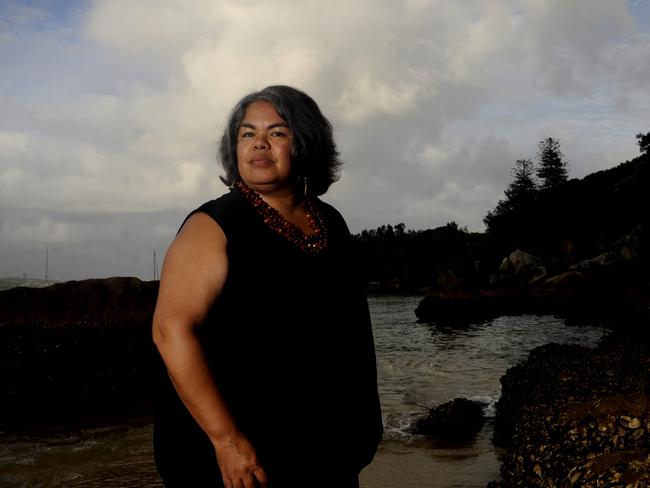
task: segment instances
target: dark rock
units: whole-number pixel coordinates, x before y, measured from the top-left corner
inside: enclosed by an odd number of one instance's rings
[[[571,469],[568,475],[568,479],[570,486],[598,487],[603,486],[645,487],[650,486],[650,449],[640,449],[642,450],[624,451],[607,454],[596,455]]]
[[[82,417],[111,414],[119,415],[149,408],[152,396],[151,385],[153,372],[159,365],[151,337],[151,322],[157,294],[157,282],[143,282],[135,278],[110,278],[103,280],[75,281],[57,284],[44,288],[17,288],[0,291],[0,427],[9,428],[19,425],[48,424],[73,421]]]
[[[463,282],[443,274],[440,282],[446,286],[428,294],[422,299],[415,312],[420,321],[434,322],[441,319],[485,319],[500,315],[527,314],[557,314],[569,316],[586,316],[635,320],[650,320],[650,291],[647,278],[648,262],[647,252],[650,236],[647,222],[641,222],[630,232],[607,246],[601,246],[598,254],[594,257],[577,261],[547,257],[542,258],[518,249],[502,260],[500,267],[490,280],[490,287],[463,288]]]
[[[551,344],[533,350],[526,361],[510,369],[502,379],[502,396],[498,402],[495,423],[495,442],[507,446],[501,471],[502,481],[490,485],[503,487],[598,486],[647,486],[650,445],[650,343],[645,335],[627,336],[621,334],[606,338],[598,348]]]
[[[433,321],[441,319],[470,318],[482,318],[490,315],[491,304],[477,293],[454,291],[445,292],[435,291],[424,296],[416,308],[415,313],[419,320],[424,321]]]
[[[502,287],[525,286],[532,284],[541,280],[548,274],[547,269],[542,260],[536,256],[518,249],[514,251],[507,257],[503,259],[497,273],[491,277],[490,284]]]
[[[483,408],[480,403],[463,398],[458,398],[443,404],[430,410],[429,415],[425,418],[418,421],[413,432],[418,435],[423,435],[430,438],[435,437],[447,440],[460,441],[467,440],[476,435],[481,428],[484,422]]]
[[[581,261],[570,267],[569,269],[583,272],[593,274],[603,273],[607,268],[620,268],[632,263],[638,262],[644,254],[643,244],[645,231],[643,223],[637,226],[628,234],[617,241],[606,251],[593,258]]]
[[[429,322],[454,319],[486,319],[502,315],[537,314],[552,314],[570,317],[591,317],[598,320],[614,318],[617,322],[623,319],[634,323],[647,321],[650,316],[650,291],[643,289],[635,289],[596,287],[587,286],[575,272],[550,278],[545,284],[530,288],[489,289],[473,292],[432,292],[423,297],[414,312],[420,321]]]
[[[552,276],[544,280],[542,284],[545,287],[556,289],[564,289],[579,288],[583,286],[585,282],[585,277],[580,271],[569,271],[567,272]]]
[[[123,325],[149,320],[152,316],[158,289],[158,282],[145,282],[133,277],[113,277],[105,279],[94,279],[63,282],[40,288],[18,287],[6,290],[0,290],[0,327],[6,325],[39,324],[46,327],[54,327],[76,323],[98,324],[107,323],[119,323]]]

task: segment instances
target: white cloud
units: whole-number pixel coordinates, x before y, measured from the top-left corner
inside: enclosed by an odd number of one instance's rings
[[[87,12],[84,23],[81,27],[85,38],[106,48],[117,52],[122,56],[140,59],[153,56],[159,61],[175,61],[200,38],[208,33],[212,35],[219,30],[219,22],[215,15],[215,7],[219,3],[203,0],[195,0],[191,2],[176,0],[162,2],[154,0],[141,0],[134,2],[127,0],[94,1],[92,7]]]
[[[32,139],[28,134],[20,132],[0,132],[0,162],[6,162],[16,157],[26,150]]]
[[[550,136],[559,137],[575,177],[636,155],[635,134],[647,128],[650,40],[623,0],[526,1],[496,0],[331,1],[185,0],[99,0],[78,3],[75,15],[59,20],[59,12],[20,8],[20,2],[11,2],[11,15],[0,16],[0,54],[3,60],[3,76],[0,80],[0,206],[66,211],[64,216],[12,227],[18,237],[113,235],[122,232],[116,228],[64,227],[70,215],[161,210],[173,206],[189,209],[224,191],[215,160],[216,142],[229,109],[244,93],[275,83],[296,85],[312,95],[332,120],[345,162],[343,178],[326,197],[348,216],[353,230],[402,220],[412,227],[431,227],[452,220],[475,229],[505,188],[514,159],[534,156],[538,140]],[[178,222],[164,222],[161,228],[175,229]]]
[[[5,239],[17,242],[21,242],[58,243],[70,241],[71,238],[70,225],[65,222],[51,220],[50,218],[44,217],[34,223],[4,222],[0,228],[0,234]]]
[[[365,73],[351,77],[335,106],[343,121],[357,124],[367,121],[370,117],[388,114],[398,114],[406,112],[413,108],[417,92],[417,86],[411,83],[404,83],[397,86],[392,86],[377,79],[373,79],[369,73]]]

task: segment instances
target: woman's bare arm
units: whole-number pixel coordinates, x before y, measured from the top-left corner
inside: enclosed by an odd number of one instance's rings
[[[217,223],[204,213],[196,213],[188,219],[167,252],[162,269],[159,293],[153,320],[153,335],[154,341],[165,363],[171,379],[180,397],[196,421],[207,434],[215,448],[218,462],[227,488],[238,487],[252,488],[259,485],[266,486],[266,475],[257,460],[253,446],[239,431],[211,373],[196,332],[224,285],[228,271],[225,235]]]

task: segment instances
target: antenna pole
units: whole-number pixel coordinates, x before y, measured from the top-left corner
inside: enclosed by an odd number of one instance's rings
[[[154,266],[153,268],[154,280],[159,280],[160,278],[157,263],[156,255],[156,251],[154,251],[153,256]]]

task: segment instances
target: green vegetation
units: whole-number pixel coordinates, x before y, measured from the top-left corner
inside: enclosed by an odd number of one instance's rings
[[[541,141],[538,145],[538,165],[536,173],[541,183],[541,190],[548,190],[559,186],[565,183],[568,178],[567,165],[566,160],[560,148],[560,144],[559,140],[549,137]]]
[[[526,247],[538,237],[535,233],[538,222],[530,217],[538,212],[539,201],[546,199],[546,195],[554,194],[567,183],[568,175],[566,159],[560,148],[559,140],[549,137],[539,142],[538,146],[537,161],[526,159],[516,161],[512,171],[513,180],[506,189],[504,193],[505,199],[500,200],[494,210],[488,211],[484,220],[488,233],[499,238],[504,236],[508,240],[516,238],[512,243],[515,247]],[[516,235],[512,234],[516,229]]]
[[[364,265],[366,277],[373,287],[383,290],[411,290],[438,286],[446,289],[478,285],[480,271],[471,257],[481,255],[484,238],[483,234],[470,232],[465,228],[461,228],[454,222],[450,222],[444,226],[430,230],[406,230],[403,223],[395,225],[384,225],[372,230],[365,230],[355,236]]]

